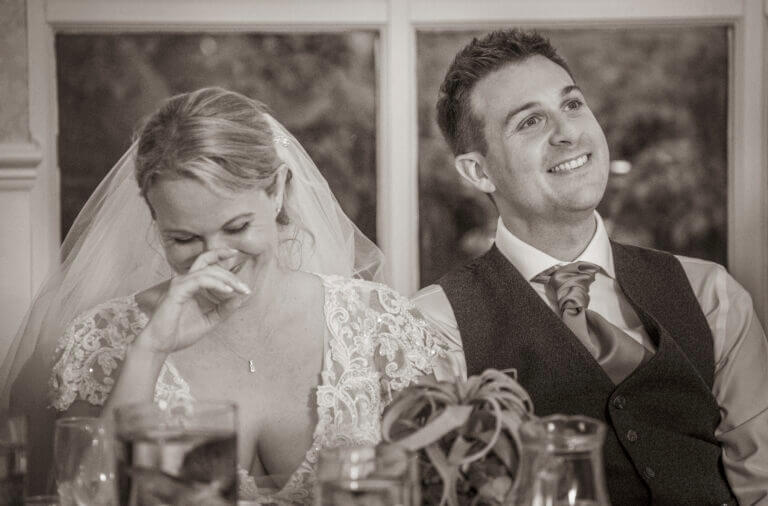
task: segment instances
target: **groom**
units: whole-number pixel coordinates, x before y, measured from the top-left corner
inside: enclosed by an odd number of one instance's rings
[[[557,413],[582,414],[604,421],[608,427],[604,449],[609,494],[614,505],[655,504],[673,505],[736,504],[768,504],[768,345],[747,293],[723,268],[713,263],[611,242],[596,208],[605,190],[609,169],[609,153],[604,133],[587,105],[566,64],[547,40],[535,33],[509,29],[474,40],[458,53],[443,82],[437,108],[439,125],[455,156],[455,166],[461,177],[492,198],[500,215],[494,246],[487,253],[419,292],[414,299],[422,311],[464,346],[468,375],[476,374],[487,368],[516,368],[519,381],[531,394],[537,415]]]

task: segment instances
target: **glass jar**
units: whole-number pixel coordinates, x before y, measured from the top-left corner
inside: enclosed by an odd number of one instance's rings
[[[521,459],[520,472],[514,490],[514,506],[610,506],[606,485],[603,461],[603,445],[606,429],[602,422],[585,416],[552,415],[524,423],[520,429],[521,449]]]
[[[321,452],[317,470],[317,483],[315,491],[315,506],[419,506],[420,500],[417,459],[415,455],[396,445],[388,444],[381,444],[377,446],[369,446],[325,449]]]

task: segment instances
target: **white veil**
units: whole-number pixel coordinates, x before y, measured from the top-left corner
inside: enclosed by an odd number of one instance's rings
[[[149,209],[141,196],[134,175],[134,163],[137,146],[135,142],[111,170],[89,199],[72,226],[61,248],[61,265],[54,268],[33,302],[0,367],[0,409],[27,414],[29,421],[29,493],[41,493],[52,484],[48,467],[51,462],[52,434],[56,411],[49,406],[48,386],[55,349],[69,322],[77,315],[101,302],[138,292],[169,278],[173,273],[165,260]],[[305,271],[383,281],[383,254],[375,244],[366,238],[342,210],[321,173],[298,141],[275,119],[264,113],[273,133],[277,155],[291,171],[292,178],[286,189],[284,204],[290,223],[281,228],[281,244],[286,244],[292,267]]]

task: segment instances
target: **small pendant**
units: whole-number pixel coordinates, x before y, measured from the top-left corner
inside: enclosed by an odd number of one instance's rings
[[[249,365],[249,369],[250,373],[255,373],[256,371],[255,365],[253,360],[250,360],[248,361]]]

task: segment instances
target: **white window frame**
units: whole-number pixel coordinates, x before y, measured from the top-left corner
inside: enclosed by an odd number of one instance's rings
[[[768,200],[766,102],[766,23],[768,0],[492,0],[157,0],[131,1],[109,0],[28,0],[30,131],[33,143],[21,149],[28,161],[14,177],[14,184],[29,191],[31,232],[28,281],[33,289],[40,285],[48,266],[57,260],[60,215],[59,174],[56,151],[57,125],[54,36],[58,32],[187,31],[328,31],[359,29],[378,31],[380,40],[377,56],[377,233],[388,262],[388,281],[398,290],[409,295],[419,287],[419,258],[416,51],[416,31],[447,29],[488,29],[507,26],[581,27],[585,26],[728,25],[733,34],[730,64],[728,135],[728,268],[752,295],[759,317],[768,324]],[[2,191],[3,165],[0,152],[0,187]]]

